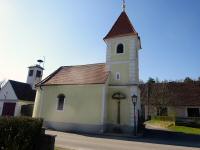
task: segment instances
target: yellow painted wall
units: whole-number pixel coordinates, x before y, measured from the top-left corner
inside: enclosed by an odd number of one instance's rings
[[[41,105],[43,101],[42,100],[42,93],[43,91],[39,88],[37,88],[37,90],[35,100],[34,108],[33,113],[33,117],[40,117],[40,113],[42,109],[41,107],[43,107]]]
[[[107,105],[107,113],[108,111],[107,118],[107,123],[112,124],[117,124],[117,107],[118,105],[116,100],[112,99],[112,94],[120,91],[120,92],[125,94],[128,97],[125,99],[121,100],[121,112],[120,116],[121,120],[121,125],[130,125],[130,104],[131,106],[130,101],[131,103],[130,99],[129,94],[130,96],[130,91],[129,87],[125,87],[119,88],[120,87],[113,88],[115,87],[111,88],[112,87],[108,88],[109,91],[107,99],[108,100],[107,103],[108,107]]]
[[[129,82],[129,64],[112,64],[111,67],[110,82],[110,84],[128,84]],[[119,72],[120,74],[120,80],[116,80],[116,73]]]
[[[46,121],[61,122],[71,123],[88,124],[100,124],[101,122],[102,99],[102,97],[103,85],[64,85],[62,86],[49,86],[43,87],[42,93],[41,95],[41,90],[38,90],[39,93],[37,93],[36,100],[36,104],[37,108],[35,108],[34,113],[34,117],[41,117],[45,119]],[[66,96],[64,108],[64,111],[57,111],[57,97],[59,94],[63,94]],[[38,108],[41,107],[42,106],[41,112],[41,116],[37,113],[40,112]],[[42,99],[42,101],[40,100],[38,99]]]
[[[129,40],[124,40],[126,39],[119,41],[118,40],[114,40],[111,45],[111,61],[126,61],[130,59],[130,54],[129,50],[130,48],[130,44]],[[117,46],[120,42],[121,43],[124,45],[124,53],[122,54],[117,54],[116,51]]]
[[[21,105],[25,105],[34,104],[34,102],[30,101],[19,100],[18,103]]]

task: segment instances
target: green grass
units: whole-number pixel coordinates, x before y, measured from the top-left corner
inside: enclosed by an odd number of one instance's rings
[[[152,125],[156,127],[156,126],[161,128],[168,129],[170,131],[175,132],[179,132],[189,134],[193,134],[200,135],[200,128],[195,128],[183,126],[175,126],[175,123],[172,121],[162,121],[154,119],[153,120],[147,121],[146,124]]]
[[[172,126],[168,128],[170,131],[181,132],[182,133],[191,134],[195,134],[200,135],[200,129],[199,128],[195,128],[183,126]]]

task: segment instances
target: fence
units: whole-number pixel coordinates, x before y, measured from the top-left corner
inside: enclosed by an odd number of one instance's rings
[[[175,124],[178,125],[182,125],[191,127],[195,127],[200,128],[200,117],[176,117],[176,119]]]

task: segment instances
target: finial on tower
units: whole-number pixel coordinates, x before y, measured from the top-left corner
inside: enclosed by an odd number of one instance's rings
[[[125,12],[126,6],[125,0],[123,0],[123,2],[122,6],[123,12]]]

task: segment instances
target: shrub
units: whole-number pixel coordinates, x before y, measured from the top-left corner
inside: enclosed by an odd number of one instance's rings
[[[34,150],[37,144],[39,138],[41,134],[42,126],[43,121],[40,119],[36,119],[25,117],[0,117],[0,150]]]

